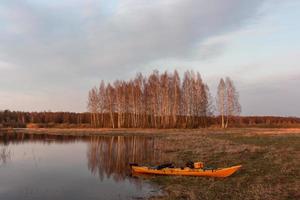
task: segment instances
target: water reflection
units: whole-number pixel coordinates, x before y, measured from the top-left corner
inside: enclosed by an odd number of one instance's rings
[[[157,137],[141,136],[85,136],[63,135],[37,134],[19,133],[12,133],[8,134],[4,134],[0,135],[0,145],[8,146],[10,144],[17,144],[29,142],[31,143],[56,144],[64,144],[78,142],[83,142],[87,144],[87,166],[93,175],[98,175],[101,180],[105,177],[110,178],[111,176],[116,180],[122,180],[130,175],[130,170],[129,163],[135,163],[152,165],[160,163],[167,160],[164,154],[164,149],[165,145],[161,139]],[[5,163],[10,156],[10,152],[8,148],[2,147],[0,153],[0,159]]]
[[[134,196],[140,197],[147,194],[155,188],[139,179],[130,177],[130,172],[129,163],[133,162],[152,165],[168,159],[164,154],[165,142],[160,138],[156,137],[134,136],[82,136],[37,134],[17,133],[0,134],[0,199],[52,199],[54,194],[56,199],[130,199]],[[34,191],[29,193],[23,191]]]
[[[0,150],[0,165],[3,164],[5,164],[10,158],[11,154],[10,150],[6,147],[1,147]]]
[[[104,136],[99,136],[97,137],[91,137],[91,138],[88,144],[87,156],[88,158],[88,167],[93,174],[98,174],[98,175],[102,181],[105,175],[110,178],[112,175],[115,181],[122,180],[130,174],[129,163],[135,163],[152,164],[160,162],[163,158],[163,146],[159,139],[151,137],[131,136],[114,136],[110,137]]]

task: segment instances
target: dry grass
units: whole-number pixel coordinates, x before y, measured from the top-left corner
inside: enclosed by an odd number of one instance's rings
[[[295,129],[291,130],[287,129],[232,129],[227,131],[219,130],[212,130],[192,131],[188,134],[168,134],[165,139],[168,143],[166,153],[169,160],[176,160],[179,166],[188,160],[199,160],[203,161],[208,165],[222,167],[239,164],[243,165],[242,169],[231,177],[223,179],[188,177],[168,177],[156,176],[151,178],[152,181],[160,185],[166,192],[165,196],[157,197],[153,197],[153,199],[223,199],[300,199],[300,129]]]

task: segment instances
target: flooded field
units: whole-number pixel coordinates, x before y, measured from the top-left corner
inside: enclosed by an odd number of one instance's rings
[[[105,199],[133,199],[151,196],[158,192],[157,188],[138,178],[131,177],[128,162],[148,163],[149,164],[157,162],[162,159],[163,155],[157,139],[153,137],[139,136],[87,136],[83,137],[67,136],[59,136],[43,134],[36,135],[32,134],[13,134],[11,133],[0,136],[0,199],[10,200],[15,199]]]

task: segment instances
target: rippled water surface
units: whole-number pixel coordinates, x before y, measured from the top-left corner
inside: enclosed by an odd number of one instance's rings
[[[101,136],[81,137],[67,136],[42,135],[19,134],[9,133],[0,135],[0,199],[6,200],[19,199],[29,200],[46,199],[54,199],[58,200],[63,199],[130,199],[144,197],[157,193],[158,189],[139,178],[135,178],[130,176],[129,162],[148,163],[148,164],[155,163],[162,159],[161,145],[158,138],[139,136]]]

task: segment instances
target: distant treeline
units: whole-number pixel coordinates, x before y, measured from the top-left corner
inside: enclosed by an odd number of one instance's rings
[[[60,112],[19,112],[6,110],[4,111],[0,111],[0,127],[23,128],[27,127],[36,128],[40,127],[49,128],[55,127],[56,128],[93,128],[92,119],[92,113],[82,113]],[[235,117],[229,117],[229,127],[300,127],[300,118],[292,117],[259,116],[239,116]],[[207,127],[220,127],[221,120],[221,116],[207,116],[206,121]],[[103,127],[111,128],[110,114],[105,112],[104,117]],[[113,113],[115,123],[117,123],[117,119],[118,117],[117,113]],[[177,116],[179,121],[185,121],[185,117]]]
[[[91,119],[91,113],[84,113],[62,112],[22,112],[5,110],[0,112],[0,127],[25,128],[23,127],[57,127],[61,126],[66,127],[66,126],[75,127],[90,127]]]

